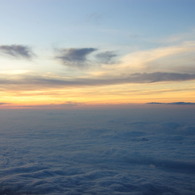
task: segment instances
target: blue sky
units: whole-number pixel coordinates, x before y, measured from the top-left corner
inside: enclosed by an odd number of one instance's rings
[[[141,47],[154,47],[155,43],[152,44],[153,40],[161,39],[178,34],[188,32],[194,30],[195,6],[195,2],[191,0],[138,0],[92,0],[37,0],[33,1],[17,0],[9,0],[5,1],[0,1],[0,14],[2,30],[1,31],[1,42],[5,44],[32,44],[38,47],[58,46],[69,47],[85,47],[93,45],[95,47],[102,46],[112,47],[123,46],[130,47],[138,44]]]

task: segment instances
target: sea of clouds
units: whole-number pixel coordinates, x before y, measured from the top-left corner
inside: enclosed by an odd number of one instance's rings
[[[63,194],[68,195],[130,195],[195,195],[195,110],[189,106],[170,106],[166,108],[164,106],[148,105],[147,108],[114,109],[62,110],[0,110],[0,195],[42,195],[46,194],[51,195],[59,195]]]

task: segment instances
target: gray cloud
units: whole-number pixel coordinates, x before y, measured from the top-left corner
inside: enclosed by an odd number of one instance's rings
[[[7,104],[9,103],[1,102],[0,101],[0,106],[3,105]]]
[[[57,109],[64,108],[62,109],[66,108],[64,109],[74,108],[85,105],[84,103],[75,102],[69,101],[66,102],[62,104],[52,104],[36,105],[19,105],[15,107],[20,108],[41,108],[45,109],[44,108],[46,109],[51,108]]]
[[[146,104],[165,104],[178,105],[195,105],[195,103],[193,102],[173,102],[169,103],[155,102],[150,102]]]
[[[69,49],[63,49],[59,51],[61,53],[56,57],[59,59],[63,62],[63,64],[68,66],[75,67],[85,67],[87,65],[88,59],[87,60],[88,55],[97,50],[96,48],[71,48]]]
[[[195,105],[195,103],[191,102],[174,102],[169,104],[183,105]]]
[[[0,79],[0,84],[2,88],[7,88],[15,86],[16,90],[17,88],[21,89],[22,87],[27,89],[31,88],[32,89],[37,89],[38,87],[43,88],[52,88],[68,86],[94,86],[113,85],[117,84],[134,83],[144,83],[163,82],[170,81],[168,82],[178,81],[195,80],[195,74],[187,74],[171,73],[159,72],[156,72],[152,73],[139,73],[127,75],[119,77],[108,77],[86,78],[65,79],[61,77],[55,78],[44,76],[27,75],[19,79],[14,79],[6,78],[5,76]]]
[[[25,58],[29,59],[33,57],[33,54],[31,50],[28,46],[20,45],[1,45],[0,48],[0,53],[1,53],[14,57],[18,57]]]
[[[155,82],[172,81],[177,81],[194,80],[195,78],[195,74],[182,73],[178,73],[162,72],[155,72],[153,73],[137,73],[132,75],[132,79],[135,81],[140,82]]]
[[[96,56],[97,60],[102,63],[109,64],[113,63],[114,62],[114,58],[118,56],[113,52],[111,51],[105,51],[107,52],[98,53]]]

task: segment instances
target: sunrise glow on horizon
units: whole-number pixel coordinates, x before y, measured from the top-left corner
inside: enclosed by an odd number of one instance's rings
[[[194,23],[195,13],[195,0],[139,0],[54,0],[31,1],[19,0],[0,1],[1,34],[0,45],[0,108],[31,108],[36,107],[45,108],[68,108],[103,105],[146,104],[152,102],[167,104],[179,102],[193,105],[195,101],[195,67],[194,63],[195,49],[195,27]]]

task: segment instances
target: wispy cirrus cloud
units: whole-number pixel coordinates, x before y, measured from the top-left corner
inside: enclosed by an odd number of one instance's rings
[[[117,69],[118,72],[134,72],[132,73],[141,72],[177,72],[179,66],[179,69],[184,71],[185,72],[192,73],[187,71],[189,69],[187,68],[192,69],[192,63],[194,63],[195,47],[195,41],[190,41],[192,42],[186,42],[176,45],[164,47],[154,48],[156,49],[144,50],[138,51],[130,53],[120,59],[121,63],[117,64],[114,69],[113,67],[107,67],[106,71],[112,72]]]
[[[58,51],[59,54],[55,57],[60,60],[66,66],[72,67],[75,68],[82,68],[87,66],[88,60],[88,56],[92,53],[98,49],[94,48],[72,48],[68,49],[62,49]]]
[[[12,57],[21,58],[31,59],[34,55],[30,47],[22,45],[0,45],[0,53],[3,54],[7,55]]]

